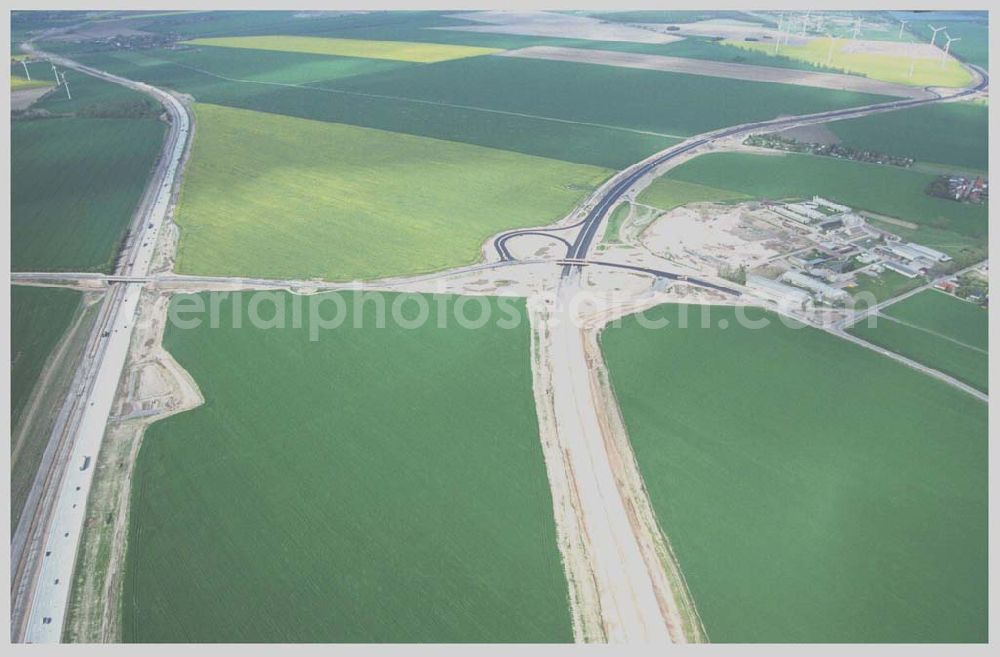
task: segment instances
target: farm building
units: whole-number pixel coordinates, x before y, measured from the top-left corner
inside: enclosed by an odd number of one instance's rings
[[[802,290],[765,277],[751,274],[747,276],[747,286],[759,295],[780,305],[795,306],[804,306],[811,301],[810,295]]]
[[[808,204],[802,203],[794,203],[785,205],[785,209],[786,209],[806,217],[812,220],[823,220],[826,216],[824,213],[820,212]]]
[[[819,296],[821,300],[832,302],[845,301],[848,297],[848,293],[841,289],[832,286],[817,279],[797,271],[786,271],[782,276],[783,281],[790,284],[807,290]]]
[[[921,274],[919,271],[902,264],[890,261],[886,261],[884,264],[885,267],[908,278],[914,278]]]
[[[812,218],[801,214],[787,207],[777,206],[770,208],[777,214],[787,219],[790,219],[798,223],[805,224],[810,224],[813,220]]]
[[[812,202],[815,204],[824,206],[836,212],[848,212],[852,209],[850,207],[835,203],[819,196],[813,196]]]
[[[911,242],[905,245],[911,250],[921,254],[924,257],[939,262],[949,262],[952,258],[946,254],[931,248]]]
[[[935,262],[935,258],[933,258],[926,253],[924,249],[937,253],[930,249],[925,249],[927,247],[913,248],[920,245],[889,243],[880,248],[891,256],[902,260],[909,264],[914,268],[925,268]]]

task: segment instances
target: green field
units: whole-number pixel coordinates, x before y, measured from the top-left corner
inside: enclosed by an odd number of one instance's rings
[[[689,203],[704,202],[717,202],[746,200],[751,198],[745,194],[724,189],[715,188],[700,184],[687,182],[662,177],[653,181],[640,195],[638,201],[665,210],[670,210]]]
[[[300,85],[321,80],[329,80],[415,66],[413,62],[342,56],[331,56],[294,52],[267,51],[239,48],[202,46],[195,49],[179,51],[158,51],[154,54],[121,54],[132,57],[138,69],[181,66],[189,68],[176,71],[180,76],[176,81],[183,87],[189,78],[192,91],[206,91],[210,88],[223,88],[233,80],[244,80],[248,83],[272,83],[290,85]],[[272,92],[276,90],[258,86],[255,90],[259,92]],[[214,79],[201,72],[207,72],[220,77]],[[163,82],[175,82],[169,76]]]
[[[192,94],[201,102],[426,136],[619,169],[640,160],[686,136],[719,127],[791,113],[805,113],[878,102],[886,97],[818,89],[582,64],[486,56],[342,75],[319,76],[305,86],[299,77],[281,78],[281,63],[268,56],[289,54],[207,47],[199,51],[152,50],[139,52],[97,53],[81,57],[82,61],[112,72]],[[234,68],[242,70],[236,75],[227,72]],[[260,81],[295,85],[264,84]]]
[[[940,338],[934,335],[881,317],[875,327],[870,327],[864,322],[850,328],[848,332],[871,343],[887,349],[949,375],[984,392],[988,390],[988,356],[984,353]]]
[[[810,197],[817,194],[861,210],[867,210],[968,237],[985,242],[988,233],[987,210],[986,205],[970,205],[927,196],[923,191],[934,175],[896,167],[871,164],[800,154],[760,155],[745,153],[712,153],[695,158],[668,172],[667,178],[746,194],[758,198]]]
[[[184,273],[348,280],[418,273],[469,263],[478,258],[483,241],[501,229],[549,224],[565,215],[586,193],[610,174],[608,170],[456,143],[208,105],[196,105],[197,132],[177,218],[181,231],[177,269]]]
[[[321,86],[339,89],[400,96],[434,102],[476,107],[654,132],[669,136],[687,136],[745,122],[880,102],[888,97],[803,87],[580,63],[549,61],[507,57],[478,57],[379,73],[359,78],[338,80]]]
[[[11,129],[11,268],[16,271],[111,271],[114,260],[162,144],[165,126],[155,119],[162,110],[154,102],[138,92],[70,70],[65,74],[73,96],[70,100],[63,89],[55,89],[35,103],[31,108],[51,113],[59,118],[12,121]],[[53,73],[47,62],[29,64],[33,80],[52,85]]]
[[[9,446],[10,450],[10,525],[12,533],[18,523],[50,435],[52,422],[70,382],[62,365],[73,359],[72,355],[50,360],[51,356],[65,336],[81,303],[81,293],[68,289],[12,286],[10,315],[11,341]],[[39,390],[37,398],[31,396],[47,363],[52,367],[45,386]],[[33,403],[32,412],[28,412],[28,401]]]
[[[168,328],[164,345],[192,375],[206,398],[205,405],[151,426],[136,461],[123,601],[123,640],[133,642],[571,642],[567,586],[556,542],[552,506],[533,405],[528,326],[522,300],[483,300],[492,313],[484,328],[464,330],[452,319],[462,303],[455,297],[421,297],[429,302],[433,319],[421,328],[376,327],[376,301],[365,301],[362,315],[353,310],[357,297],[345,295],[346,318],[341,328],[319,331],[319,341],[309,341],[309,328],[252,329],[244,312],[244,328]],[[294,298],[303,302],[302,318],[309,318],[309,299],[281,293],[286,324],[292,326]],[[419,315],[414,296],[400,306],[407,319]],[[469,299],[463,315],[478,318],[481,302]],[[337,314],[329,297],[318,310],[327,319]],[[503,328],[511,313],[522,318],[516,329]],[[447,328],[436,328],[439,307],[449,319]],[[221,317],[232,316],[231,297],[221,304]],[[273,306],[266,302],[260,314],[270,317]],[[398,295],[386,295],[389,309]]]
[[[95,119],[74,117],[11,122],[11,268],[15,271],[110,271],[122,239],[143,191],[162,142],[165,126],[157,121],[145,119]]]
[[[910,73],[911,57],[902,55],[864,53],[848,51],[851,39],[838,39],[833,43],[831,57],[831,39],[824,37],[810,39],[805,45],[782,44],[777,55],[796,59],[816,65],[826,66],[849,73],[898,84],[920,86],[964,87],[972,81],[972,77],[955,58],[948,58],[943,66],[937,58],[923,58],[915,60],[912,77]],[[774,54],[774,44],[769,42],[725,41],[725,44],[747,50]]]
[[[952,376],[984,392],[988,390],[988,310],[934,290],[927,290],[883,309],[870,326],[867,320],[850,328],[849,332],[870,342]]]
[[[613,384],[654,510],[670,541],[712,642],[986,642],[988,625],[987,406],[971,396],[884,357],[812,328],[786,328],[770,313],[771,326],[754,330],[737,326],[735,308],[711,307],[710,329],[702,329],[698,307],[688,308],[690,329],[677,329],[677,306],[659,306],[645,316],[675,320],[664,330],[642,328],[633,317],[604,333],[602,341]]]
[[[675,139],[613,126],[603,126],[569,122],[557,117],[537,116],[408,99],[392,93],[376,95],[362,91],[325,89],[317,86],[296,86],[312,80],[332,80],[349,75],[362,75],[391,68],[422,67],[411,63],[207,47],[194,51],[155,51],[103,53],[79,57],[82,61],[112,72],[191,94],[200,102],[316,120],[336,122],[466,143],[585,164],[621,169],[679,141]]]
[[[832,122],[826,125],[846,145],[856,148],[912,157],[921,162],[936,163],[984,171],[988,170],[988,106],[969,103],[938,103],[929,105],[848,120]]]
[[[988,48],[989,44],[989,31],[986,16],[980,21],[954,21],[952,16],[936,16],[923,12],[919,14],[911,14],[907,17],[911,20],[908,29],[918,34],[922,40],[929,40],[932,34],[928,25],[932,24],[939,27],[943,24],[948,25],[948,33],[953,37],[960,38],[962,41],[955,41],[951,48],[951,52],[960,59],[987,69],[989,68]]]
[[[397,41],[384,41],[295,36],[247,36],[237,37],[197,39],[187,43],[199,45],[330,55],[426,63],[431,63],[495,53],[497,49],[427,43],[420,43]]]
[[[988,349],[989,336],[988,325],[988,311],[982,307],[935,290],[927,290],[883,309],[881,313],[936,332],[983,350]]]
[[[67,329],[74,314],[80,304],[81,294],[73,290],[54,288],[11,286],[10,326],[11,330],[11,430],[17,425],[30,395],[48,357]]]
[[[138,92],[116,84],[92,77],[73,70],[65,70],[59,66],[60,75],[64,73],[71,92],[69,98],[63,88],[54,90],[31,107],[36,110],[45,110],[54,114],[74,114],[82,116],[93,116],[99,114],[136,118],[138,113],[153,118],[162,111],[152,99]],[[29,65],[33,79],[53,84],[54,78],[51,66],[46,62],[36,62]]]

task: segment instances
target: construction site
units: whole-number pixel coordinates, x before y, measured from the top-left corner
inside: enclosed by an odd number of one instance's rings
[[[818,196],[787,202],[752,202],[731,204],[695,203],[662,214],[645,229],[639,238],[641,245],[657,255],[700,271],[746,283],[748,287],[774,302],[801,306],[805,304],[844,305],[850,302],[852,293],[865,278],[874,279],[889,271],[910,279],[934,277],[946,274],[953,259],[947,254],[928,246],[906,241],[892,232],[872,225],[861,212]]]

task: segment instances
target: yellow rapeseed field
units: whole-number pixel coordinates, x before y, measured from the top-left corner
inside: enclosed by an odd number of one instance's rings
[[[194,39],[183,43],[210,46],[343,56],[427,63],[431,63],[489,54],[500,51],[499,49],[456,45],[394,41],[384,41],[276,35],[272,36],[250,36]]]

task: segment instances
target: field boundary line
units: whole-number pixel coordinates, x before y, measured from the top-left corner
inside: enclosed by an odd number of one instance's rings
[[[393,95],[314,86],[327,80],[320,80],[303,83],[286,83],[270,81],[241,79],[226,76],[201,68],[162,58],[161,61],[226,81],[238,83],[255,84],[313,90],[320,92],[378,99],[402,101],[434,106],[447,107],[545,121],[613,130],[658,137],[682,140],[689,138],[688,136],[596,123],[557,118],[504,110]]]
[[[836,336],[882,355],[958,389],[971,395],[981,401],[988,404],[989,400],[988,394],[969,384],[963,382],[952,376],[934,368],[925,365],[889,349],[878,345],[843,330],[815,327],[826,331]],[[801,321],[801,319],[791,315],[786,315],[797,321]]]
[[[879,311],[878,316],[885,318],[891,321],[915,330],[921,331],[934,336],[954,343],[961,346],[988,356],[988,351],[976,346],[970,345],[957,339],[927,328],[917,325]]]

